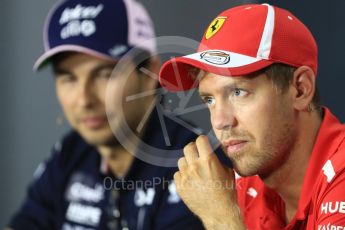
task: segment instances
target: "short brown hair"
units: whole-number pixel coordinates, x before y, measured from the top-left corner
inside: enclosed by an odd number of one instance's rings
[[[294,72],[297,68],[288,65],[279,63],[275,63],[264,69],[263,68],[263,73],[267,74],[268,79],[272,81],[272,82],[277,88],[279,90],[283,93],[287,90],[291,83],[293,78]],[[315,86],[315,92],[312,101],[313,109],[314,109],[320,113],[318,114],[322,114],[322,109],[320,103],[320,99],[319,92],[317,86]]]

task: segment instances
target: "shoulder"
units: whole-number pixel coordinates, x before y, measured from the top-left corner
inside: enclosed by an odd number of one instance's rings
[[[82,159],[87,158],[88,154],[90,154],[92,147],[87,144],[79,135],[79,134],[74,131],[70,131],[58,141],[53,145],[50,156],[38,166],[34,175],[35,179],[37,179],[44,173],[50,175],[50,176],[55,175],[59,178],[73,169]]]
[[[80,158],[82,154],[81,153],[91,148],[83,139],[78,133],[74,131],[70,131],[70,132],[66,134],[63,138],[54,145],[53,154],[57,155],[58,158],[61,163],[67,163],[72,161],[76,158]]]
[[[312,201],[312,205],[314,208],[314,213],[317,226],[345,226],[345,199],[344,201],[345,193],[345,143],[344,139],[339,146],[336,152],[325,162],[322,168],[322,172],[320,174],[319,180],[314,192]]]
[[[336,150],[324,163],[321,170],[319,178],[320,181],[319,186],[323,187],[323,190],[327,191],[329,188],[333,187],[337,184],[339,183],[339,178],[341,178],[345,176],[345,134],[344,137],[340,144],[338,145]]]

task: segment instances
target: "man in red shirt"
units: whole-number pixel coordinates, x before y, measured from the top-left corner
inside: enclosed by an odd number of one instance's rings
[[[216,157],[206,137],[201,135],[194,143],[188,144],[183,151],[185,156],[178,161],[179,170],[174,176],[178,192],[188,206],[203,222],[207,229],[345,229],[345,126],[341,124],[327,108],[320,106],[315,82],[317,73],[317,45],[312,35],[305,25],[291,13],[283,9],[265,4],[253,4],[235,7],[223,12],[211,22],[203,37],[197,53],[172,59],[163,65],[160,74],[160,81],[163,86],[172,91],[185,90],[197,87],[202,99],[209,109],[213,129],[225,152],[232,161],[234,170],[223,167]],[[234,171],[240,176],[236,180]]]

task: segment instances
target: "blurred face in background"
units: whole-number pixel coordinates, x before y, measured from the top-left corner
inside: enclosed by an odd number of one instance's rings
[[[131,128],[138,122],[141,112],[146,104],[139,100],[135,100],[130,103],[123,103],[124,99],[128,95],[140,93],[145,87],[145,82],[136,71],[127,72],[125,71],[111,78],[113,70],[117,63],[116,61],[103,59],[82,53],[70,53],[54,63],[54,67],[57,96],[66,117],[71,125],[89,144],[97,146],[110,145],[116,145],[117,141],[110,127],[106,111],[106,90],[110,83],[111,96],[116,100],[111,100],[111,114],[110,118],[112,123],[120,124],[126,121]],[[120,111],[120,105],[124,112],[123,116],[115,111]],[[124,69],[132,67],[128,64]],[[126,93],[123,96],[122,92]]]

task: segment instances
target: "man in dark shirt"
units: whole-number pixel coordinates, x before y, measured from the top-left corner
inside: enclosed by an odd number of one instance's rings
[[[201,222],[191,213],[178,196],[172,178],[176,168],[168,166],[182,154],[181,150],[186,143],[196,137],[194,133],[167,119],[162,120],[154,106],[157,101],[152,94],[132,100],[126,100],[130,96],[155,90],[158,82],[143,72],[142,68],[157,75],[159,68],[159,61],[155,54],[154,30],[150,17],[141,4],[131,0],[69,0],[57,2],[48,16],[44,30],[45,52],[37,61],[33,69],[38,70],[47,63],[51,63],[55,78],[57,96],[65,115],[73,130],[54,146],[50,159],[40,165],[29,188],[27,196],[22,206],[10,222],[9,227],[16,230],[55,229],[71,230],[112,229],[164,230],[203,229]],[[169,144],[165,144],[166,135],[169,135]]]

